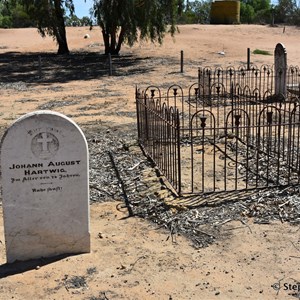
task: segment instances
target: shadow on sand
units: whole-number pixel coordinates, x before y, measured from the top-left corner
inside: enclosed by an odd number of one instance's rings
[[[8,263],[1,265],[0,266],[0,279],[3,278],[14,275],[22,273],[39,268],[40,267],[53,263],[71,256],[73,256],[76,254],[61,254],[63,255],[53,256],[55,257],[46,258],[34,259],[26,261],[17,261],[13,263]]]
[[[109,76],[110,70],[110,65],[108,56],[101,54],[90,52],[79,52],[63,56],[59,56],[53,53],[30,53],[8,52],[0,55],[0,82],[21,82],[32,83],[37,82],[41,84],[62,83],[70,82],[76,80],[85,80],[100,79],[104,76]],[[120,76],[142,74],[151,71],[148,64],[144,62],[153,58],[148,57],[142,58],[131,55],[112,56],[112,76]]]

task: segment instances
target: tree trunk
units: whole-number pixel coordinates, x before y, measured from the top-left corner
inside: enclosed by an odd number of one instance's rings
[[[64,18],[64,14],[63,10],[61,6],[61,0],[56,0],[54,1],[55,5],[55,16],[57,23],[58,24],[54,24],[54,31],[58,45],[58,50],[57,54],[61,55],[65,54],[69,54],[69,52],[66,35],[65,23]]]
[[[118,55],[120,51],[121,47],[122,44],[124,40],[124,35],[125,33],[122,29],[120,35],[118,40],[117,41],[116,34],[116,29],[111,31],[109,34],[101,25],[100,25],[102,28],[102,34],[104,43],[105,51],[105,55],[111,54],[114,55]]]
[[[121,49],[122,43],[123,45],[125,35],[125,31],[124,27],[121,27],[121,29],[118,42],[116,47],[116,51],[119,55],[119,53]]]
[[[110,38],[111,36],[110,47],[110,53],[113,54],[119,54],[117,53],[116,52],[116,30],[117,29],[113,28],[111,30]]]
[[[102,33],[105,49],[105,55],[108,55],[110,53],[110,49],[109,34],[103,29],[102,28]]]
[[[66,40],[66,36],[64,32],[63,36],[61,32],[59,35],[59,39],[57,36],[58,49],[57,54],[60,55],[68,54],[70,53],[68,47],[67,41]]]

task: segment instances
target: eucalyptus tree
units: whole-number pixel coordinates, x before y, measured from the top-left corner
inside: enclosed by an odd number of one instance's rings
[[[120,51],[123,44],[126,43],[131,46],[139,40],[149,39],[153,42],[162,43],[165,33],[168,32],[172,35],[174,35],[176,31],[176,22],[177,16],[180,12],[183,6],[184,0],[94,0],[93,11],[93,15],[101,29],[105,47],[105,54],[119,54]]]
[[[42,37],[44,37],[47,35],[51,36],[57,42],[58,46],[58,54],[69,54],[66,32],[66,28],[64,16],[67,10],[72,15],[74,12],[74,7],[73,0],[19,0],[25,7],[27,12],[30,16],[36,23],[37,28]]]

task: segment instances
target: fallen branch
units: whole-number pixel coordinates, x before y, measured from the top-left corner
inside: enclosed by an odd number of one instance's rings
[[[124,183],[121,177],[118,169],[115,163],[113,155],[111,151],[108,151],[108,154],[109,156],[114,169],[119,182],[121,186],[122,191],[125,202],[125,204],[128,210],[129,216],[130,217],[134,215],[131,207],[130,202],[127,195]]]
[[[240,220],[241,223],[248,227],[248,228],[250,232],[251,234],[252,232],[252,231],[250,227],[247,223],[242,220]]]
[[[297,251],[300,251],[300,249],[296,247],[294,243],[291,241],[291,243]]]
[[[216,239],[216,237],[212,234],[211,234],[199,229],[193,229],[196,231],[203,234],[213,238]]]
[[[112,197],[114,197],[112,196],[114,195],[109,192],[96,186],[97,185],[90,185],[90,188],[94,189],[98,191],[103,192]]]
[[[144,162],[144,160],[143,160],[139,162],[132,167],[128,168],[129,171],[131,171],[138,167],[140,164]]]
[[[136,261],[133,261],[135,262],[131,264],[131,268],[126,272],[129,273],[134,269],[134,268],[136,264],[139,260],[143,258],[144,260],[146,257],[147,256],[142,256],[138,258],[137,257]]]

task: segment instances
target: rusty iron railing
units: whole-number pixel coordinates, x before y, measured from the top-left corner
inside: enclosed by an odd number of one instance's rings
[[[253,67],[249,70],[228,68],[224,71],[218,68],[213,71],[207,68],[199,69],[198,81],[189,87],[186,94],[179,85],[173,85],[163,94],[157,86],[150,86],[142,92],[136,91],[138,135],[139,143],[146,153],[150,157],[172,185],[178,194],[206,194],[222,192],[250,190],[262,188],[295,185],[299,185],[300,159],[299,147],[300,138],[299,68],[295,67],[290,67],[287,72],[287,90],[285,94],[274,94],[275,76],[272,68],[264,66],[259,69]]]

